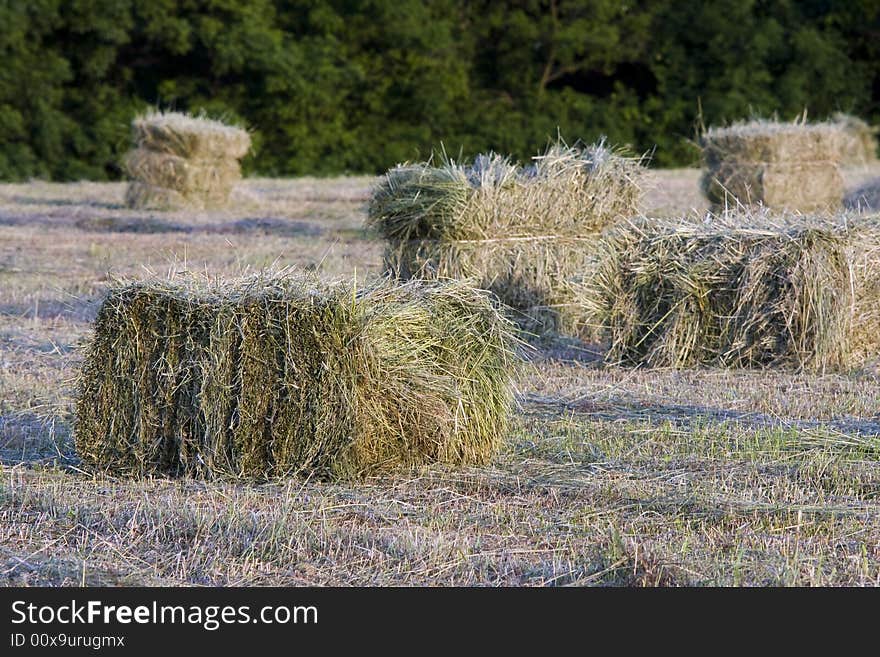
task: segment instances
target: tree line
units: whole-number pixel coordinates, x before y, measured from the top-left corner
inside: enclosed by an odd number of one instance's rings
[[[485,0],[0,0],[0,179],[118,179],[120,158],[130,144],[129,121],[150,106],[198,112],[244,124],[253,131],[255,149],[244,165],[249,172],[272,176],[379,172],[400,161],[423,159],[441,144],[449,154],[467,156],[490,149],[526,160],[559,133],[569,141],[607,136],[610,144],[629,144],[635,152],[654,151],[653,163],[660,166],[692,165],[699,159],[694,143],[697,125],[723,123],[755,115],[791,118],[806,109],[812,119],[841,111],[880,121],[880,1],[871,0]]]

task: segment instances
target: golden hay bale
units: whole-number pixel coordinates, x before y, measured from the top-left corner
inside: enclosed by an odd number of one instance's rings
[[[399,285],[385,279],[362,289],[278,272],[222,284],[194,280],[154,280],[120,285],[112,290],[101,307],[80,377],[74,433],[77,451],[86,466],[125,475],[176,474],[262,478],[299,474],[322,477],[355,477],[405,466],[438,462],[458,464],[487,462],[505,435],[512,398],[511,379],[515,343],[509,323],[499,313],[488,294],[465,285],[415,282]]]
[[[126,188],[125,201],[128,207],[136,209],[146,209],[167,211],[184,209],[197,210],[219,208],[226,205],[232,193],[232,189],[221,187],[199,190],[191,190],[185,193],[180,192],[173,189],[136,181],[131,181]]]
[[[512,311],[517,323],[528,332],[576,334],[581,324],[570,301],[567,279],[583,272],[598,230],[638,212],[644,168],[641,158],[629,158],[613,151],[601,143],[584,147],[571,147],[558,142],[525,169],[496,154],[480,155],[470,167],[446,160],[436,167],[429,163],[401,166],[389,171],[372,195],[366,224],[388,240],[386,267],[404,280],[413,277],[473,279],[481,287],[492,290]]]
[[[244,129],[228,125],[216,120],[175,112],[150,111],[143,115],[136,117],[132,123],[133,139],[136,146],[156,152],[172,154],[188,159],[229,160],[239,160],[247,154],[251,146],[251,135]]]
[[[227,203],[235,183],[242,178],[238,162],[234,160],[190,160],[174,155],[138,148],[129,152],[125,158],[124,167],[129,176],[133,178],[126,191],[126,204],[131,208],[166,210],[186,208],[200,209],[222,207]]]
[[[138,148],[127,153],[124,163],[125,172],[137,181],[154,186],[175,190],[184,196],[194,195],[215,190],[224,190],[227,194],[241,178],[240,166],[236,160],[201,160],[187,159],[179,156]]]
[[[880,302],[876,237],[880,232],[867,223],[790,215],[778,218],[750,213],[725,216],[703,224],[643,219],[623,225],[604,236],[602,258],[580,291],[580,299],[595,322],[604,327],[610,345],[607,361],[652,366],[684,367],[706,364],[734,367],[780,366],[823,371],[851,367],[867,356],[880,354],[880,333],[861,330],[875,321]]]
[[[833,115],[832,120],[845,132],[845,138],[842,148],[841,158],[844,165],[864,165],[873,163],[878,160],[877,151],[878,145],[877,141],[878,127],[872,126],[862,119],[852,115],[838,112]]]
[[[582,274],[592,263],[595,238],[553,237],[548,239],[518,238],[467,241],[407,240],[386,248],[385,259],[386,269],[400,280],[421,279],[475,280],[481,288],[493,292],[510,309],[509,314],[524,332],[539,335],[565,335],[593,339],[594,335],[585,323],[569,282],[572,277]]]
[[[241,178],[239,159],[245,155],[250,147],[250,135],[244,130],[209,119],[177,113],[152,112],[136,118],[132,123],[135,148],[126,155],[123,166],[126,172],[133,180],[126,193],[126,202],[130,207],[158,209],[199,208],[218,207],[227,203],[233,187]]]
[[[126,188],[125,195],[125,202],[128,207],[138,209],[170,210],[193,207],[198,207],[198,203],[192,199],[188,199],[178,192],[167,188],[154,186],[136,181],[130,181]]]
[[[785,123],[756,120],[724,127],[707,129],[701,139],[705,169],[701,184],[704,194],[717,209],[741,206],[761,205],[775,209],[805,211],[837,208],[843,198],[843,183],[839,167],[847,135],[839,125],[832,123],[809,124],[802,122]]]

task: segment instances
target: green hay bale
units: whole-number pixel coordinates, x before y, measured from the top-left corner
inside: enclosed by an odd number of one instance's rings
[[[473,166],[465,166],[446,159],[436,168],[430,162],[391,169],[374,191],[368,209],[367,225],[390,241],[432,239],[448,241],[540,236],[583,237],[638,212],[644,168],[641,158],[626,157],[609,149],[602,143],[584,147],[570,147],[558,142],[536,159],[533,166],[525,170],[494,154],[479,156]]]
[[[192,116],[184,113],[151,111],[134,119],[132,123],[133,140],[136,147],[189,159],[220,160],[239,160],[247,154],[251,146],[251,135],[244,129],[199,116]]]
[[[785,367],[823,371],[850,367],[867,353],[880,351],[880,337],[857,334],[857,326],[880,300],[876,291],[869,293],[869,280],[876,277],[876,249],[868,256],[866,231],[842,221],[794,216],[775,219],[747,214],[718,218],[708,225],[643,219],[611,231],[604,239],[601,260],[581,291],[580,300],[597,323],[605,327],[609,346],[607,362],[665,367],[688,367],[704,364],[732,367]],[[853,265],[861,257],[864,266]]]
[[[519,325],[529,332],[579,334],[582,324],[571,304],[566,282],[570,276],[582,274],[599,230],[638,212],[644,168],[641,159],[625,157],[601,144],[573,148],[558,142],[526,169],[511,164],[509,160],[494,154],[479,156],[470,167],[445,160],[437,167],[429,163],[403,166],[390,170],[371,197],[366,225],[389,241],[385,266],[399,278],[469,278],[482,288],[491,289],[512,312]]]
[[[760,205],[779,210],[810,211],[838,208],[843,196],[843,182],[839,168],[847,135],[839,125],[832,123],[808,124],[804,122],[783,123],[757,120],[721,128],[711,128],[704,133],[701,140],[705,170],[701,183],[703,192],[716,209]]]
[[[226,476],[259,479],[300,474],[321,477],[356,477],[424,463],[479,464],[489,460],[507,430],[515,343],[510,326],[485,293],[464,285],[415,282],[401,285],[385,280],[359,290],[348,284],[327,285],[281,272],[222,285],[195,281],[174,282],[159,280],[123,285],[113,289],[100,309],[80,379],[75,428],[76,448],[85,466],[130,476],[190,474],[207,477]]]

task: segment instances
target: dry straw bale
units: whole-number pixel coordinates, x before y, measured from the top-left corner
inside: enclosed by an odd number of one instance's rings
[[[839,169],[841,157],[849,136],[839,124],[829,122],[809,124],[802,120],[789,123],[758,120],[708,130],[701,137],[705,169],[701,184],[704,194],[716,208],[757,205],[783,210],[809,211],[839,207],[843,195],[843,182]]]
[[[843,164],[852,165],[864,165],[873,163],[877,161],[877,135],[880,128],[872,126],[859,117],[843,113],[835,113],[832,118],[833,122],[840,126],[846,135],[843,143],[841,157]]]
[[[125,160],[125,169],[133,178],[154,186],[175,190],[184,195],[195,193],[210,193],[214,190],[221,191],[227,195],[232,186],[241,179],[240,165],[234,160],[195,160],[153,151],[143,148],[137,148],[127,154]]]
[[[251,138],[246,130],[201,116],[193,116],[179,112],[150,111],[134,119],[132,123],[133,137],[136,146],[156,152],[166,153],[189,159],[203,159],[207,160],[228,159],[239,160],[247,154],[251,146]]]
[[[299,474],[322,477],[355,477],[404,466],[436,462],[459,464],[487,462],[505,434],[511,400],[511,371],[516,343],[510,326],[487,294],[462,284],[380,281],[363,288],[344,283],[330,284],[281,272],[223,284],[194,280],[154,280],[124,284],[112,290],[100,309],[80,379],[75,428],[76,448],[85,465],[123,475],[176,474],[262,478]]]
[[[523,331],[537,335],[559,334],[592,337],[584,331],[587,327],[574,301],[569,279],[584,272],[594,257],[592,251],[596,238],[550,237],[546,239],[500,239],[494,242],[483,240],[445,242],[434,240],[407,240],[386,251],[386,261],[391,272],[398,278],[405,280],[422,278],[468,280],[480,287],[494,292],[508,308],[508,313]]]
[[[524,169],[495,154],[481,155],[468,167],[443,158],[438,167],[429,162],[392,168],[372,194],[367,224],[388,240],[386,267],[399,278],[467,278],[496,293],[524,329],[538,333],[575,333],[580,322],[567,279],[583,272],[593,257],[592,249],[598,230],[638,212],[644,168],[641,158],[627,157],[600,144],[570,147],[560,141]]]
[[[880,351],[880,333],[863,330],[870,324],[880,329],[876,317],[879,306],[877,230],[871,223],[789,215],[772,219],[769,214],[740,214],[717,217],[710,224],[640,219],[621,226],[605,235],[602,260],[581,289],[581,300],[598,323],[606,328],[609,345],[608,362],[654,366],[683,367],[705,364],[734,367],[775,366],[815,370],[847,368]]]
[[[851,358],[852,363],[857,365],[868,362],[876,364],[880,353],[880,292],[880,214],[850,219],[848,224],[851,237],[850,255],[853,285],[850,292],[853,298],[851,334],[849,338],[852,351]]]
[[[135,148],[126,155],[123,165],[126,172],[133,180],[126,193],[126,202],[130,207],[162,209],[219,207],[227,203],[233,187],[241,178],[239,161],[250,148],[250,136],[247,131],[210,119],[173,112],[152,112],[134,119],[132,125]]]

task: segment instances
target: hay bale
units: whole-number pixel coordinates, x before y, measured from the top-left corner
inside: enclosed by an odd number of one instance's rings
[[[725,127],[708,129],[701,138],[705,171],[701,181],[703,192],[716,209],[760,205],[779,210],[810,211],[839,207],[843,194],[843,181],[838,169],[847,135],[839,125],[832,123],[809,124],[802,122],[785,123],[757,120]]]
[[[132,123],[133,139],[136,147],[177,156],[187,159],[222,160],[228,159],[239,160],[247,154],[251,146],[251,136],[246,130],[201,116],[193,116],[178,112],[151,111],[135,118]]]
[[[77,451],[86,466],[123,475],[178,474],[264,478],[300,474],[322,477],[355,477],[405,466],[438,462],[458,464],[487,462],[506,432],[511,398],[511,371],[515,342],[509,325],[486,294],[462,284],[381,281],[362,289],[343,283],[329,285],[283,272],[222,284],[193,280],[154,280],[120,285],[111,291],[99,311],[80,379],[74,431]]]
[[[244,130],[211,120],[178,113],[153,112],[136,118],[132,125],[135,148],[126,155],[122,166],[132,181],[126,193],[126,202],[130,207],[160,209],[219,207],[227,203],[233,187],[241,178],[239,159],[246,154],[250,146],[250,135]]]
[[[493,293],[508,307],[508,314],[524,332],[536,335],[577,335],[592,339],[592,333],[588,333],[569,281],[573,275],[581,273],[590,265],[595,238],[551,237],[546,239],[529,238],[519,239],[441,241],[437,240],[408,240],[400,242],[386,251],[385,262],[389,272],[398,279],[468,280]]]
[[[171,189],[151,185],[134,180],[127,185],[125,193],[125,203],[129,208],[149,209],[166,211],[195,205],[180,193]]]
[[[853,115],[837,112],[832,117],[832,121],[838,125],[843,130],[845,137],[842,146],[841,159],[843,164],[859,166],[871,164],[878,160],[877,151],[878,146],[877,135],[880,128],[872,126],[862,119]]]
[[[851,333],[849,337],[852,363],[856,365],[871,363],[876,367],[878,363],[878,341],[880,341],[880,216],[858,218],[849,223],[851,242],[850,256],[853,285],[851,292],[853,299]]]
[[[389,171],[371,196],[367,224],[389,241],[385,259],[387,269],[399,278],[466,278],[495,293],[511,310],[518,324],[527,332],[577,334],[581,322],[567,280],[583,272],[591,258],[597,232],[610,224],[638,213],[644,169],[641,158],[626,157],[600,143],[584,147],[555,144],[525,169],[496,154],[481,155],[468,167],[446,160],[436,167],[429,163],[401,166]]]
[[[857,337],[855,330],[865,314],[880,304],[880,293],[867,293],[877,275],[877,249],[866,250],[867,235],[877,232],[845,221],[794,216],[772,219],[767,215],[742,214],[718,218],[707,224],[639,219],[610,232],[603,241],[603,257],[579,296],[596,322],[604,326],[609,343],[608,362],[668,367],[689,367],[703,363],[727,367],[757,367],[774,366],[824,371],[849,367],[868,352],[880,353],[880,334]],[[853,265],[860,258],[864,266]]]
[[[194,160],[137,147],[125,156],[124,168],[130,176],[143,183],[176,191],[185,196],[200,194],[210,195],[216,191],[228,197],[229,191],[242,178],[239,163],[235,160]]]
[[[868,181],[847,193],[843,200],[845,208],[859,212],[880,212],[880,177]]]

